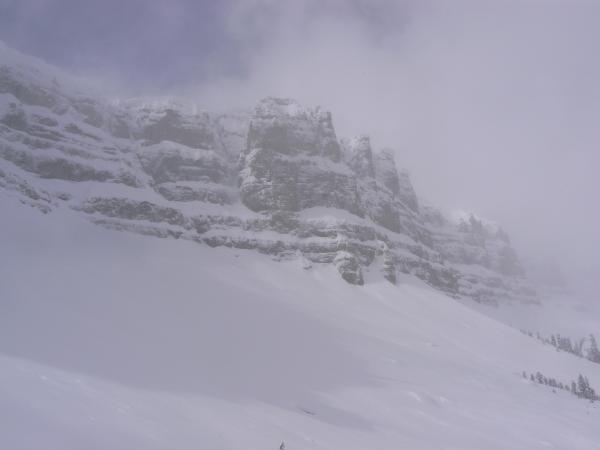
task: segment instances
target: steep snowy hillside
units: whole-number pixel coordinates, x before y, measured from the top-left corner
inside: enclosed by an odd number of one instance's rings
[[[419,200],[407,172],[397,167],[393,150],[376,151],[367,135],[345,140],[337,136],[332,115],[321,107],[308,108],[291,99],[265,98],[251,110],[225,114],[200,111],[193,103],[172,99],[107,100],[84,83],[0,44],[0,448],[14,450],[47,449],[212,449],[278,449],[283,441],[287,450],[445,449],[600,449],[600,410],[589,387],[600,389],[600,365],[561,350],[526,332],[569,333],[564,320],[581,325],[584,334],[600,329],[596,316],[555,303],[541,306],[506,233],[499,226],[472,213],[445,214]]]
[[[0,259],[0,447],[14,450],[43,449],[277,449],[283,439],[286,449],[359,450],[378,448],[443,449],[600,449],[599,406],[564,391],[523,379],[522,372],[543,374],[566,383],[583,373],[594,387],[600,386],[600,366],[555,350],[468,308],[406,275],[393,286],[376,269],[365,271],[365,285],[354,286],[342,281],[333,265],[302,266],[300,260],[277,262],[254,251],[198,247],[183,240],[167,240],[115,232],[91,225],[73,210],[57,208],[52,219],[0,192],[2,253]]]
[[[398,169],[392,151],[375,151],[366,135],[349,140],[337,138],[331,114],[320,107],[307,108],[290,99],[266,98],[250,112],[219,114],[198,111],[196,106],[183,101],[136,99],[116,102],[109,101],[55,69],[0,45],[0,189],[53,217],[55,211],[64,208],[79,211],[82,216],[103,227],[168,238],[182,239],[210,246],[255,250],[279,260],[304,260],[312,264],[334,264],[345,281],[361,286],[367,272],[378,266],[390,284],[408,273],[455,297],[468,297],[483,303],[536,302],[535,292],[526,278],[506,233],[471,215],[456,221],[420,203],[406,172]]]

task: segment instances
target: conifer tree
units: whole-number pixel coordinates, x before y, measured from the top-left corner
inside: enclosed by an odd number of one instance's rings
[[[570,339],[571,338],[566,338],[565,341],[565,348],[567,352],[574,353],[572,343]]]
[[[590,393],[589,392],[589,383],[585,377],[580,374],[578,378],[578,381],[577,386],[581,397],[585,398],[589,398]]]
[[[600,363],[600,352],[594,335],[590,333],[590,346],[587,353],[587,358],[591,361],[596,363]]]
[[[543,384],[543,380],[544,378],[542,374],[538,371],[536,374],[536,378],[538,383]]]

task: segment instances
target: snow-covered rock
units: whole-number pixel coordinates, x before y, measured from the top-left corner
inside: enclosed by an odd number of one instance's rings
[[[364,282],[360,265],[357,259],[352,253],[345,251],[339,251],[334,259],[334,263],[344,280],[351,284],[362,285]]]
[[[59,207],[78,211],[92,222],[105,227],[161,237],[174,237],[215,247],[222,246],[258,251],[277,259],[301,258],[308,263],[334,264],[348,283],[363,284],[370,270],[379,271],[394,284],[400,273],[410,274],[455,297],[467,296],[488,304],[508,300],[536,301],[507,235],[500,228],[473,215],[458,214],[446,218],[440,211],[420,205],[407,172],[398,169],[392,150],[375,151],[366,135],[348,141],[337,138],[331,113],[320,107],[308,108],[291,99],[265,98],[250,112],[215,113],[200,111],[194,103],[170,99],[107,100],[80,82],[47,65],[3,47],[0,51],[0,191],[50,214]]]

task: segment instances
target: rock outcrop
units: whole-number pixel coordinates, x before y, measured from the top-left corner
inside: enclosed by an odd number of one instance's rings
[[[266,98],[251,111],[222,114],[199,112],[191,105],[170,101],[143,101],[111,102],[74,86],[68,76],[2,47],[0,56],[0,194],[11,195],[51,216],[55,208],[73,208],[98,226],[168,238],[184,239],[210,246],[224,246],[261,252],[276,258],[301,258],[306,269],[318,264],[333,264],[348,283],[360,285],[379,275],[393,284],[399,282],[401,274],[413,275],[454,297],[466,296],[481,302],[535,301],[535,293],[528,283],[507,235],[498,228],[470,214],[451,219],[419,202],[406,171],[398,170],[392,150],[374,151],[367,136],[341,141],[336,134],[331,114],[321,108],[305,108],[292,99]]]

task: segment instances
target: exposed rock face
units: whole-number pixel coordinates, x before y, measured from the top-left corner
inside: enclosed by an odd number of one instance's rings
[[[182,226],[185,224],[185,219],[182,213],[176,209],[157,205],[146,201],[137,201],[119,198],[99,198],[95,197],[86,200],[83,204],[80,209],[88,214],[98,213],[104,216],[130,220],[140,220],[158,223],[163,223]]]
[[[372,178],[375,176],[375,172],[373,162],[373,155],[369,137],[364,135],[355,138],[348,143],[348,164],[358,178],[362,179],[367,178]]]
[[[394,255],[392,251],[391,253],[385,244],[382,250],[383,258],[383,262],[382,271],[384,278],[393,284],[397,284],[397,270]]]
[[[185,201],[207,201],[213,203],[223,204],[232,202],[226,191],[221,185],[229,181],[231,166],[226,160],[213,149],[190,148],[173,142],[164,141],[147,147],[141,147],[138,152],[139,160],[145,172],[152,177],[154,189],[168,200]]]
[[[363,285],[364,283],[361,267],[356,257],[352,253],[345,251],[339,251],[336,255],[334,262],[343,279],[347,281],[348,283],[358,285]]]
[[[360,214],[358,203],[356,183],[349,169],[339,162],[341,157],[341,150],[336,138],[330,114],[319,109],[304,109],[294,100],[269,98],[262,101],[256,108],[250,120],[247,141],[247,146],[240,159],[240,193],[242,202],[252,211],[270,211],[274,210],[297,211],[317,206],[326,206],[337,207]]]
[[[216,114],[196,111],[195,106],[169,101],[147,102],[136,100],[115,104],[73,88],[68,78],[52,69],[0,48],[0,195],[16,195],[21,201],[52,215],[52,209],[68,207],[81,213],[95,223],[105,227],[161,237],[185,239],[211,246],[224,246],[257,251],[278,258],[301,258],[306,269],[318,264],[334,264],[346,282],[361,285],[377,272],[390,282],[397,284],[400,272],[417,276],[432,286],[454,296],[467,296],[483,302],[510,300],[535,301],[535,294],[528,284],[507,236],[498,228],[474,216],[446,217],[435,209],[420,205],[407,173],[397,169],[392,150],[374,151],[366,135],[345,142],[337,139],[331,114],[320,108],[305,108],[290,99],[266,98],[251,112]]]

